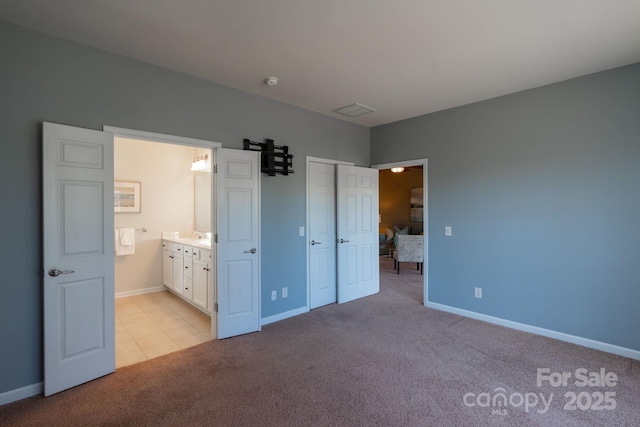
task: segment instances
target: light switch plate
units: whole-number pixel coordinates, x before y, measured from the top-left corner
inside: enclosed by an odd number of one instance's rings
[[[445,226],[445,236],[452,236],[452,227],[450,226]]]
[[[299,236],[302,237],[305,235],[305,228],[306,227],[302,226],[300,227],[299,228]]]

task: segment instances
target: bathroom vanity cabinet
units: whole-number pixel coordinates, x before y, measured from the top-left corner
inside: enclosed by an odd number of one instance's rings
[[[186,244],[168,239],[163,239],[163,284],[171,291],[178,295],[186,301],[209,314],[212,312],[213,300],[213,258],[211,249],[205,249],[206,245],[201,245],[195,240]]]

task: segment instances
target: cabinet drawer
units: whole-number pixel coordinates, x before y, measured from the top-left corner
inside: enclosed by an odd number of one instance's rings
[[[192,250],[192,255],[195,260],[199,260],[200,259],[201,249],[199,248],[193,247]]]
[[[188,257],[192,257],[193,255],[194,248],[193,248],[189,246],[184,246],[184,255]]]
[[[163,245],[164,249],[174,253],[177,252],[177,243],[167,241],[163,241]]]
[[[180,244],[176,244],[176,250],[175,250],[178,254],[183,255],[184,253],[184,245]]]
[[[193,262],[191,258],[189,258],[185,257],[184,262],[183,271],[184,269],[184,277],[187,278],[192,279]]]
[[[183,295],[186,299],[191,300],[193,299],[192,279],[186,278],[184,280],[184,291]]]
[[[212,255],[211,251],[202,249],[200,251],[200,255],[199,259],[205,262],[210,263],[212,262]]]

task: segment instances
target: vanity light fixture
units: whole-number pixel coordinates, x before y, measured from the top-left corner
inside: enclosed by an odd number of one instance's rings
[[[192,163],[191,170],[191,171],[206,172],[210,172],[211,170],[211,165],[209,161],[209,157],[207,153],[203,155],[195,157]]]
[[[400,173],[404,171],[406,169],[403,167],[393,167],[392,169],[391,167],[391,172],[396,173]]]

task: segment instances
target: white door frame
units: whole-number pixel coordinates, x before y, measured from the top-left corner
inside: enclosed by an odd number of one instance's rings
[[[423,305],[427,306],[428,300],[428,268],[429,264],[428,259],[428,158],[388,163],[372,165],[371,168],[382,170],[390,169],[393,167],[406,166],[404,167],[415,166],[423,166],[423,187],[424,191],[423,214],[423,227],[425,242],[424,246],[423,283]]]
[[[216,148],[222,147],[221,143],[217,142],[173,135],[116,127],[104,125],[102,131],[113,133],[114,137],[120,137],[143,140],[153,142],[168,143],[178,145],[212,149],[212,151]],[[217,314],[213,312],[211,318],[211,323],[212,338],[217,340]],[[214,210],[215,201],[212,196],[211,206],[212,232],[216,233],[214,229],[216,225],[213,221],[213,218],[216,218]],[[214,291],[210,298],[213,298],[212,308],[217,301],[216,291],[217,287],[214,281]],[[211,181],[212,189],[214,184],[213,179],[213,172],[211,175]]]
[[[310,193],[311,189],[310,182],[310,169],[309,165],[311,162],[329,164],[337,165],[339,164],[351,166],[354,166],[354,163],[307,156],[306,160],[306,230],[305,235],[307,276],[307,300],[305,313],[306,312],[310,311],[310,271],[311,273],[310,264],[310,242],[309,238],[310,234],[309,232],[310,228]],[[337,264],[337,259],[335,261]]]

